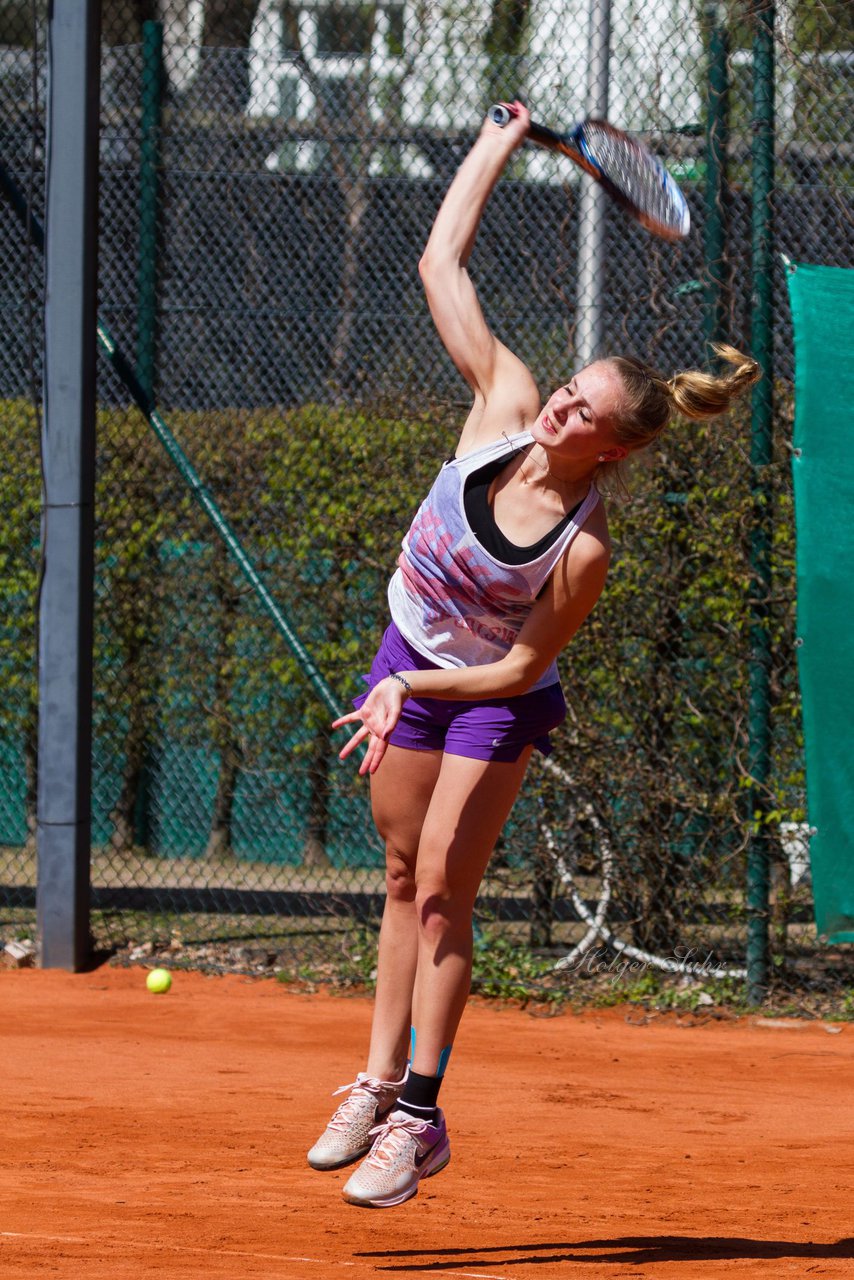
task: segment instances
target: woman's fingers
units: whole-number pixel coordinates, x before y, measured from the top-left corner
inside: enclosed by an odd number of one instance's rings
[[[366,754],[360,765],[359,773],[363,775],[368,772],[375,773],[385,753],[387,745],[384,736],[375,732],[366,724],[362,724],[338,753],[339,759],[344,760],[358,747],[367,740],[368,744]]]
[[[373,732],[363,724],[339,752],[339,759],[345,759],[361,744],[367,740],[367,749],[359,767],[359,774],[363,775],[376,772],[384,756],[387,744],[383,738]]]
[[[339,759],[345,759],[370,735],[371,731],[366,725],[361,725],[359,729],[355,732],[344,746],[338,753]]]
[[[342,716],[334,721],[333,720],[331,727],[334,729],[338,728],[348,723],[351,723],[357,720],[361,720],[361,715],[359,711],[355,711]]]
[[[387,748],[385,740],[373,734],[359,771],[361,775],[374,774],[379,767]]]

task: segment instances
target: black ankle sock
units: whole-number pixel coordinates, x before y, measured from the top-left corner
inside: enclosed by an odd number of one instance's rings
[[[410,1071],[407,1077],[402,1094],[396,1105],[397,1108],[420,1119],[424,1119],[431,1123],[435,1122],[438,1097],[443,1077],[426,1076]]]

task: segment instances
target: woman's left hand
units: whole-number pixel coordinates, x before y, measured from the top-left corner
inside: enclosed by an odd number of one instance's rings
[[[373,774],[380,765],[388,744],[386,740],[397,724],[407,693],[400,681],[387,677],[376,684],[360,708],[334,721],[332,725],[333,730],[348,724],[360,723],[360,727],[338,753],[340,759],[345,759],[357,747],[367,740],[367,750],[359,769],[360,775]]]

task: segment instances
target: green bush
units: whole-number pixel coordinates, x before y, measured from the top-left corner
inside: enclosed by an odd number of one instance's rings
[[[98,420],[96,695],[96,820],[102,839],[174,853],[236,853],[264,860],[375,861],[377,854],[352,770],[338,768],[327,725],[329,716],[139,412],[102,408]],[[640,946],[667,950],[678,940],[681,920],[739,900],[744,868],[749,631],[747,550],[752,516],[746,411],[722,423],[673,430],[634,471],[631,502],[610,504],[615,559],[603,599],[560,661],[571,711],[554,758],[574,780],[575,797],[548,778],[534,788],[517,824],[536,842],[539,812],[559,820],[570,805],[589,797],[618,854],[615,901]],[[454,412],[439,404],[416,415],[344,405],[308,405],[298,410],[173,413],[170,425],[342,705],[355,694],[386,621],[385,590],[409,519],[454,441]],[[0,488],[7,549],[2,580],[7,622],[0,641],[7,686],[22,692],[3,707],[4,748],[22,761],[22,744],[32,729],[33,615],[39,490],[35,421],[27,405],[6,403],[3,410],[10,464]],[[788,462],[783,451],[765,477],[774,520],[774,583],[770,611],[775,767],[768,802],[774,821],[803,818],[803,769],[793,651],[794,539]],[[547,938],[549,898],[558,885],[543,850],[527,847],[518,855],[502,850],[496,861],[520,877],[520,859],[540,885]],[[596,829],[580,820],[571,845],[580,874],[597,872]]]

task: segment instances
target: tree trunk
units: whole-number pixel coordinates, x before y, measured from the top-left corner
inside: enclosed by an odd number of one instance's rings
[[[235,793],[243,755],[234,723],[231,703],[233,679],[232,651],[238,616],[239,596],[233,581],[230,563],[224,545],[218,540],[214,547],[213,588],[220,625],[213,706],[211,710],[213,743],[219,754],[219,764],[215,802],[206,850],[206,857],[220,859],[232,857],[232,834]]]
[[[340,396],[342,383],[348,378],[347,365],[356,313],[358,276],[362,261],[362,247],[365,230],[365,216],[370,206],[370,182],[369,167],[372,149],[371,135],[373,130],[369,109],[372,87],[366,75],[347,87],[346,101],[328,102],[328,85],[313,69],[296,35],[298,43],[294,53],[294,61],[315,99],[319,131],[328,147],[329,165],[339,187],[345,210],[345,234],[342,257],[339,316],[331,345],[329,370],[332,387]],[[338,140],[343,122],[348,137],[357,139],[344,143]]]
[[[533,874],[531,894],[530,946],[534,948],[549,948],[552,944],[552,932],[554,920],[554,906],[555,870],[552,856],[542,843],[538,842],[534,855],[532,868]]]
[[[357,178],[342,183],[346,213],[346,232],[341,273],[340,314],[334,338],[331,356],[331,370],[333,386],[339,386],[346,377],[346,368],[357,307],[357,293],[358,277],[362,259],[361,254],[364,218],[369,208],[367,162],[365,161]]]
[[[146,642],[129,645],[123,665],[123,678],[129,701],[128,726],[123,745],[124,764],[119,798],[110,816],[114,828],[109,841],[116,850],[128,850],[138,843],[137,821],[147,828],[147,816],[140,815],[140,788],[147,762],[150,735],[151,691],[149,686],[153,673],[145,658],[151,651],[151,639]]]
[[[235,792],[242,762],[241,754],[236,744],[232,743],[224,748],[221,753],[213,815],[205,855],[210,860],[221,860],[233,857],[232,846],[232,832]]]
[[[308,771],[309,789],[308,812],[302,862],[303,868],[328,869],[332,864],[326,849],[329,823],[329,775],[332,746],[328,729],[320,728],[315,736]]]

